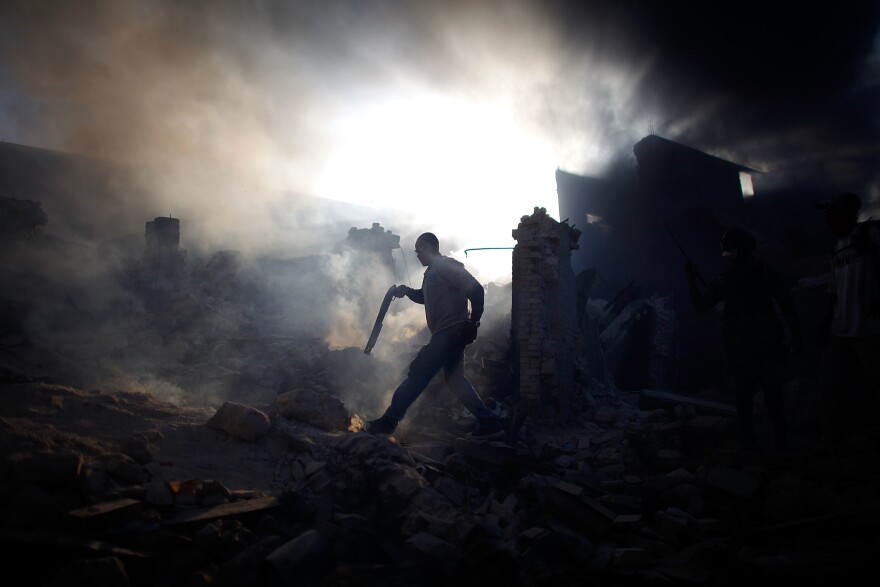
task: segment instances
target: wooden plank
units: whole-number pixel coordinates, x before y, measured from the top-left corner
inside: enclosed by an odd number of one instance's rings
[[[496,443],[484,441],[471,441],[464,439],[457,439],[453,444],[454,451],[463,456],[487,463],[498,465],[508,465],[517,464],[516,452],[514,448],[503,443]]]
[[[37,555],[47,555],[46,549],[59,548],[65,550],[65,554],[69,555],[71,550],[143,558],[149,558],[150,554],[121,547],[88,537],[70,536],[56,533],[34,532],[21,532],[0,530],[0,543],[6,553],[11,549],[10,545],[23,545],[28,546],[32,553],[40,549],[44,550]]]
[[[734,416],[736,415],[736,407],[732,405],[700,399],[695,397],[652,390],[642,390],[640,394],[639,406],[643,409],[660,405],[676,404],[679,405],[688,405],[714,412]]]
[[[597,501],[584,495],[573,495],[570,491],[571,484],[562,485],[558,483],[547,493],[547,508],[550,513],[566,524],[579,529],[592,540],[599,540],[607,536],[612,526],[613,521],[616,515]]]
[[[73,518],[81,520],[97,519],[103,517],[112,517],[117,520],[120,515],[132,514],[139,513],[141,504],[140,501],[128,498],[124,498],[115,500],[91,505],[68,512]]]
[[[211,507],[182,511],[169,520],[163,522],[163,525],[173,525],[197,521],[201,521],[244,514],[281,506],[281,501],[275,496],[263,497],[223,504]]]

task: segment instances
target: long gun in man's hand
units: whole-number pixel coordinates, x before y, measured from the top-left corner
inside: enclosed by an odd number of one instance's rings
[[[382,328],[384,318],[397,289],[397,285],[392,285],[385,295],[382,302],[369,339],[363,353],[369,355],[378,338],[380,332]]]
[[[705,281],[697,270],[696,265],[690,258],[672,232],[668,225],[669,224],[664,223],[664,225],[667,230],[678,248],[682,254],[685,258],[687,264],[686,267],[691,268],[694,274],[703,286],[707,286]]]

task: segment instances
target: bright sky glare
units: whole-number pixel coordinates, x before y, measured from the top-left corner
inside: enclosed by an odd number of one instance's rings
[[[518,122],[512,111],[501,106],[435,94],[428,91],[416,91],[405,97],[382,98],[347,112],[331,125],[334,148],[328,155],[316,188],[318,196],[379,208],[390,208],[412,213],[431,226],[442,242],[460,243],[460,248],[441,251],[464,261],[482,282],[510,282],[510,251],[489,251],[464,254],[465,248],[512,247],[515,243],[511,235],[521,216],[531,214],[535,206],[544,207],[552,217],[559,217],[554,173],[557,166],[553,150],[545,139]],[[411,243],[400,243],[404,247],[411,247]]]

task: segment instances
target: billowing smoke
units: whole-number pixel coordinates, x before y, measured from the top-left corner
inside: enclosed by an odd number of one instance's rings
[[[129,227],[142,223],[145,211],[199,221],[200,237],[214,245],[240,239],[238,249],[279,246],[279,204],[287,226],[304,223],[290,194],[324,197],[417,213],[424,222],[467,246],[505,246],[518,217],[539,205],[555,211],[554,169],[592,175],[650,131],[771,173],[768,182],[815,182],[856,191],[876,190],[877,131],[876,34],[879,13],[875,3],[860,3],[844,13],[803,12],[794,31],[789,11],[760,8],[761,20],[743,22],[747,4],[718,14],[691,7],[623,2],[612,8],[601,2],[351,2],[213,1],[140,3],[91,0],[72,4],[38,1],[5,2],[2,13],[2,130],[5,140],[126,162],[137,176],[139,188],[101,207],[130,209]],[[487,280],[500,277],[496,267],[485,270]]]
[[[154,367],[172,360],[189,364],[208,356],[222,367],[206,390],[282,377],[318,377],[331,370],[316,353],[301,365],[282,356],[258,369],[236,363],[237,353],[254,339],[313,334],[312,348],[362,349],[385,290],[396,282],[418,286],[421,272],[410,250],[419,233],[432,230],[440,237],[442,252],[459,257],[485,283],[510,281],[511,228],[537,205],[556,212],[555,169],[597,175],[631,157],[631,146],[650,131],[766,172],[756,189],[794,184],[858,191],[878,197],[877,3],[857,3],[844,12],[802,11],[794,31],[789,11],[760,6],[758,21],[744,16],[753,8],[740,3],[719,13],[676,3],[380,0],[363,1],[200,0],[176,2],[8,0],[0,8],[0,134],[4,141],[72,153],[87,163],[39,169],[28,186],[11,181],[13,168],[2,168],[2,196],[41,200],[50,220],[45,232],[67,239],[68,262],[26,282],[34,292],[56,291],[66,315],[32,308],[30,325],[66,348],[89,344],[110,364],[138,367],[156,381],[172,381]],[[197,286],[214,287],[167,310],[166,320],[150,324],[124,288],[126,264],[91,252],[143,241],[144,223],[162,215],[181,219],[181,241]],[[396,381],[424,323],[421,308],[400,299],[393,304],[373,359],[399,362],[384,371]],[[366,227],[376,221],[402,237],[394,268],[330,252],[349,227]],[[62,340],[72,315],[94,327],[87,340]],[[464,256],[464,250],[483,247],[501,250]],[[127,312],[125,323],[106,318]],[[99,164],[111,172],[84,172]]]
[[[625,68],[610,31],[602,33],[600,49],[588,54],[561,38],[553,10],[526,2],[319,2],[124,2],[91,0],[73,5],[39,1],[3,3],[1,78],[5,86],[2,123],[5,140],[115,161],[136,181],[108,194],[80,194],[66,205],[88,206],[97,222],[112,217],[115,230],[135,233],[152,216],[172,215],[188,222],[188,235],[208,248],[227,246],[250,251],[292,250],[303,244],[289,234],[315,223],[303,198],[324,197],[407,213],[414,225],[393,227],[407,238],[430,228],[463,248],[511,245],[510,229],[537,205],[556,211],[554,169],[597,172],[612,152],[648,131],[648,112],[639,112],[637,90],[649,58]],[[509,278],[509,263],[503,261],[481,270],[485,281]]]

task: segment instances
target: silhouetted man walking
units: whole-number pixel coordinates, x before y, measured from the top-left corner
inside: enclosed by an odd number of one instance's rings
[[[476,339],[481,316],[484,310],[484,293],[482,285],[466,270],[461,262],[440,254],[438,237],[431,233],[423,233],[416,241],[415,252],[422,265],[426,267],[421,288],[416,290],[400,284],[394,294],[398,298],[408,297],[412,301],[424,305],[426,318],[431,338],[410,364],[407,378],[395,389],[390,406],[381,417],[367,423],[367,431],[376,434],[389,434],[394,431],[410,406],[420,395],[434,376],[442,369],[448,388],[476,418],[478,425],[473,434],[478,436],[503,435],[503,428],[499,418],[486,407],[463,372],[464,348]]]

